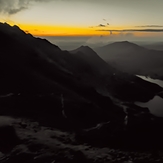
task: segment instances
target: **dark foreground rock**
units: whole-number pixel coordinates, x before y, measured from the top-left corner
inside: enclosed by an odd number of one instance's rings
[[[99,163],[143,163],[150,163],[157,162],[161,163],[163,160],[163,151],[159,149],[159,150],[155,151],[147,149],[137,150],[130,150],[118,148],[104,147],[96,147],[85,143],[81,143],[77,141],[75,137],[75,133],[71,132],[67,132],[50,127],[46,127],[40,126],[38,122],[33,122],[26,119],[14,118],[13,124],[18,136],[21,140],[21,143],[15,146],[10,152],[6,153],[0,153],[0,162],[3,163],[24,162],[27,163],[72,163],[94,163],[92,162]],[[23,126],[26,125],[26,127]]]

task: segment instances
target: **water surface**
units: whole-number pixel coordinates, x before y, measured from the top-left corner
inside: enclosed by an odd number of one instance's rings
[[[136,102],[135,104],[142,107],[148,107],[151,113],[156,116],[161,117],[163,117],[163,99],[161,97],[157,96],[156,95],[153,99],[145,103],[141,102]]]
[[[156,95],[153,99],[145,103],[141,102],[135,102],[136,105],[143,107],[148,107],[151,113],[156,116],[161,117],[163,117],[163,98],[160,97]],[[163,87],[163,81],[158,79],[152,79],[152,78],[139,75],[135,75],[138,77],[139,77],[144,80],[148,81],[152,83],[154,83],[162,87]]]

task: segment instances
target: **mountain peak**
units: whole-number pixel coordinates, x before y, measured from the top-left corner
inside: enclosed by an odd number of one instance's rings
[[[126,41],[119,41],[119,43],[130,43],[132,42]]]
[[[78,48],[79,49],[88,50],[92,50],[89,46],[85,46],[83,45]]]
[[[114,49],[112,48],[116,49],[118,48],[119,49],[135,49],[139,50],[146,49],[138,45],[128,41],[119,41],[121,42],[116,42],[106,45],[100,48],[109,49],[107,48],[111,48]]]
[[[0,33],[1,39],[3,35],[4,39],[5,39],[7,35],[10,39],[13,38],[11,39],[15,38],[13,39],[17,38],[15,39],[20,40],[20,42],[27,44],[32,41],[35,42],[37,42],[37,44],[39,43],[45,46],[45,45],[50,46],[52,46],[60,50],[61,49],[57,46],[48,41],[48,40],[41,38],[38,37],[38,38],[33,37],[30,33],[27,33],[25,32],[16,25],[14,25],[12,26],[6,23],[1,23],[0,21]],[[32,47],[32,44],[31,45]]]
[[[70,52],[75,53],[80,52],[88,55],[89,56],[98,56],[96,52],[88,46],[82,46],[84,45],[81,46],[78,48]]]
[[[139,46],[131,42],[127,41],[121,41],[119,42],[115,42],[111,44],[122,45],[126,45]]]
[[[5,34],[12,35],[24,35],[27,34],[16,25],[14,25],[12,26],[5,22],[6,23],[1,23],[0,21],[0,32],[7,33]]]

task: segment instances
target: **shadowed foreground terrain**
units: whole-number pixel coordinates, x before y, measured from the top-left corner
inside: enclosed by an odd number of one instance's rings
[[[0,159],[2,163],[21,162],[46,163],[45,162],[51,163],[53,162],[64,163],[68,163],[66,162],[73,163],[77,162],[81,163],[84,162],[91,163],[95,162],[99,163],[104,162],[121,162],[125,163],[138,162],[162,162],[163,153],[161,151],[157,152],[148,150],[124,150],[117,148],[108,147],[104,147],[98,148],[100,147],[93,146],[87,143],[82,143],[77,140],[74,133],[60,130],[52,127],[44,127],[40,126],[38,122],[32,121],[25,119],[19,118],[1,117],[2,120],[7,119],[7,125],[12,125],[16,131],[16,135],[18,136],[20,140],[14,139],[15,132],[10,133],[10,136],[8,136],[8,141],[12,142],[17,140],[17,145],[9,152],[8,152],[6,148],[7,153],[0,153]]]
[[[63,51],[57,46],[52,44],[46,40],[34,37],[22,31],[16,26],[11,27],[7,24],[0,23],[0,37],[1,41],[0,58],[0,147],[0,162],[5,163],[19,162],[48,163],[58,162],[59,163],[94,162],[98,163],[103,162],[121,162],[125,163],[138,162],[163,162],[163,151],[162,132],[160,127],[163,123],[163,119],[150,114],[149,108],[143,108],[135,105],[135,101],[147,102],[156,95],[162,96],[163,89],[157,85],[143,80],[131,74],[126,73],[114,68],[99,57],[97,53],[87,46],[83,46],[73,51]]]

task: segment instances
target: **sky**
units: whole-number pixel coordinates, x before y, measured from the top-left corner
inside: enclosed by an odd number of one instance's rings
[[[163,11],[163,0],[0,0],[0,22],[6,22],[12,25],[17,25],[23,30],[36,36],[67,36],[98,37],[101,39],[107,37],[114,39],[129,39],[133,38],[141,40],[145,38],[148,39],[152,39],[161,40],[163,36],[163,23],[162,19]]]

